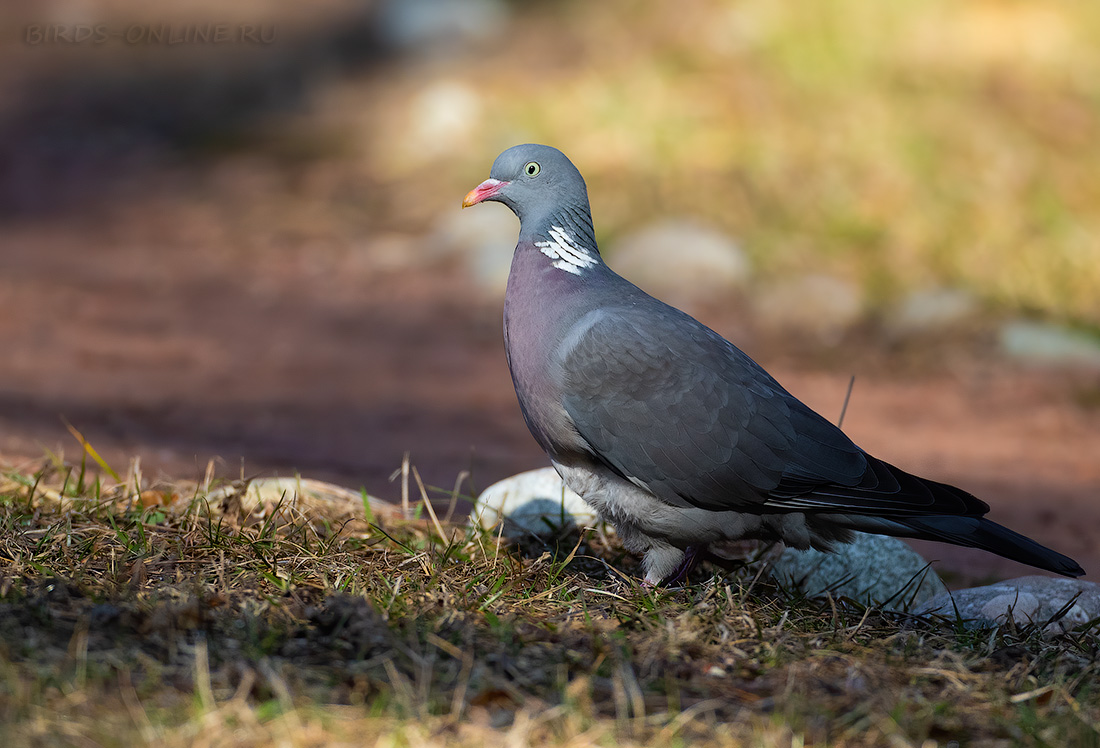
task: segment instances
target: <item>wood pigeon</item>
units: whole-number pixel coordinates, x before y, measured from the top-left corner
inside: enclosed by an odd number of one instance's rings
[[[911,475],[864,452],[837,427],[794,397],[744,352],[690,316],[654,298],[609,269],[597,250],[585,181],[575,166],[558,149],[527,143],[504,150],[492,165],[491,176],[465,196],[463,208],[488,200],[503,203],[520,218],[519,236],[511,266],[504,306],[505,346],[513,382],[527,425],[566,483],[617,529],[627,548],[642,555],[647,584],[682,580],[701,552],[719,553],[724,542],[742,539],[779,540],[795,548],[828,550],[851,539],[853,531],[935,540],[984,550],[1073,578],[1085,573],[1075,561],[985,518],[989,506],[962,489]]]

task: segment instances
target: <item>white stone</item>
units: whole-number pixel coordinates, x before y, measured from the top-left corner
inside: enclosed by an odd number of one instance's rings
[[[566,486],[554,468],[548,467],[518,474],[495,483],[483,491],[476,501],[471,513],[470,522],[490,530],[503,520],[505,534],[531,533],[537,535],[553,534],[560,527],[573,525],[583,527],[594,524],[598,521],[592,508],[578,495]]]
[[[980,306],[974,296],[960,289],[939,288],[917,290],[906,296],[892,309],[886,315],[885,326],[886,332],[895,337],[906,337],[925,334],[935,334],[966,323],[974,319],[980,310]]]
[[[469,86],[453,81],[439,81],[429,84],[411,100],[410,129],[405,135],[410,154],[415,154],[418,161],[424,161],[428,158],[444,156],[454,148],[469,142],[481,118],[482,108],[480,94]]]
[[[737,243],[726,234],[690,220],[679,219],[659,222],[645,227],[620,239],[608,248],[607,258],[615,271],[651,294],[677,305],[689,305],[693,301],[725,298],[747,285],[751,273],[749,261]]]
[[[1000,346],[1007,354],[1030,363],[1050,365],[1065,365],[1093,367],[1100,367],[1100,341],[1094,336],[1058,325],[1019,320],[1006,323],[1000,331]]]
[[[786,279],[758,288],[751,301],[760,324],[764,327],[813,335],[825,342],[835,341],[849,328],[861,319],[864,309],[862,294],[856,285],[840,279],[823,275],[806,275]]]

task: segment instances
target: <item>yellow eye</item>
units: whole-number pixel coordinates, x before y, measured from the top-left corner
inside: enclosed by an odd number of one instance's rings
[[[526,175],[531,177],[535,176],[539,173],[541,169],[540,165],[536,162],[529,162],[524,166],[524,171]]]

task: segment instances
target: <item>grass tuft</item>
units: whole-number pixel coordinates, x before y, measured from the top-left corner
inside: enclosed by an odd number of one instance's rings
[[[1096,620],[1051,638],[1044,623],[978,630],[952,618],[921,620],[835,599],[809,600],[760,578],[759,563],[724,571],[705,566],[683,589],[645,589],[636,584],[636,561],[600,532],[566,533],[550,542],[507,543],[494,533],[445,521],[432,510],[423,521],[374,514],[370,524],[299,502],[291,492],[243,511],[231,498],[248,491],[242,482],[164,485],[134,494],[132,481],[73,480],[70,466],[54,462],[32,475],[6,473],[0,494],[0,734],[14,744],[268,744],[386,743],[390,744],[709,745],[920,745],[941,742],[1094,745],[1100,735],[1100,637]],[[149,493],[176,499],[150,504]]]

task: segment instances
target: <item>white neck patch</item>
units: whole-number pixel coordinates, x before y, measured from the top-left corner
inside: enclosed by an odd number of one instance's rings
[[[557,268],[576,275],[581,275],[583,270],[598,263],[592,251],[578,244],[569,232],[558,226],[552,226],[549,231],[550,241],[535,242],[535,246],[539,248],[542,253],[553,260],[553,266]]]

